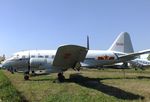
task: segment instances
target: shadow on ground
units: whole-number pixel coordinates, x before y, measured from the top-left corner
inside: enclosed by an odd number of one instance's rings
[[[150,77],[146,76],[139,76],[136,78],[141,79],[150,79]]]
[[[107,78],[102,79],[104,78],[91,78],[85,77],[81,75],[77,74],[72,74],[71,76],[70,74],[70,79],[66,79],[65,82],[73,82],[85,87],[94,89],[102,92],[111,96],[113,96],[119,99],[128,100],[135,100],[139,99],[143,100],[145,98],[142,96],[138,95],[128,92],[125,91],[116,87],[111,86],[103,84],[101,81],[106,79]]]
[[[102,80],[113,79],[146,79],[144,78],[149,79],[150,77],[140,76],[133,78],[129,77],[123,78],[93,78],[85,77],[80,74],[71,74],[69,79],[65,79],[65,82],[70,83],[75,83],[85,87],[97,90],[102,92],[111,96],[113,96],[119,99],[128,100],[136,100],[140,99],[143,100],[144,98],[143,96],[137,95],[130,92],[125,91],[116,87],[111,86],[107,85],[106,86],[103,82],[102,84]],[[44,79],[32,79],[29,81],[51,81],[55,82],[55,80],[47,78],[42,78]]]

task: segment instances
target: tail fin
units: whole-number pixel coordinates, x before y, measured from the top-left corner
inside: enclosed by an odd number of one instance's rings
[[[121,52],[128,53],[133,53],[134,52],[132,44],[130,37],[130,35],[126,32],[121,32],[117,38],[109,49],[109,50]]]

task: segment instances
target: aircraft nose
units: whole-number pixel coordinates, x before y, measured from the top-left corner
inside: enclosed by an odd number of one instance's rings
[[[10,61],[6,60],[2,62],[2,68],[8,68],[9,64],[10,66]]]

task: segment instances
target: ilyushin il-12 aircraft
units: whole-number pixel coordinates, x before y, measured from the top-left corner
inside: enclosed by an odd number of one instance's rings
[[[59,81],[63,81],[64,79],[63,72],[70,68],[72,68],[76,70],[79,70],[81,66],[89,67],[102,66],[106,65],[110,65],[121,62],[126,62],[134,59],[141,54],[150,53],[150,49],[134,53],[133,48],[129,34],[126,32],[121,32],[112,45],[108,50],[89,50],[89,43],[87,47],[85,47],[74,45],[67,45],[61,46],[56,50],[35,50],[21,51],[16,53],[11,57],[5,60],[2,64],[3,67],[6,68],[19,70],[24,72],[24,79],[27,80],[29,79],[29,73],[33,73],[36,71],[41,70],[45,70],[46,73],[58,73],[58,79]]]

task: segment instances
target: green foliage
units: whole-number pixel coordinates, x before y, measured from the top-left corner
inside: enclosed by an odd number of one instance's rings
[[[63,83],[53,83],[57,76],[57,74],[44,75],[42,76],[31,77],[29,81],[24,81],[23,78],[23,74],[21,73],[10,74],[9,72],[5,71],[4,72],[5,74],[17,89],[29,102],[148,102],[150,99],[149,95],[150,91],[149,87],[150,83],[149,79],[150,77],[150,70],[140,71],[142,70],[136,71],[132,69],[128,70],[125,70],[125,74],[122,70],[116,69],[106,69],[104,70],[84,70],[78,73],[80,73],[81,74],[76,74],[77,72],[70,70],[65,72],[64,74],[67,80]],[[69,79],[69,75],[76,75],[78,76],[74,77],[78,79],[74,80]]]
[[[0,69],[0,102],[21,102],[22,100],[18,92],[17,91],[12,85],[8,78],[4,75],[2,71]]]

